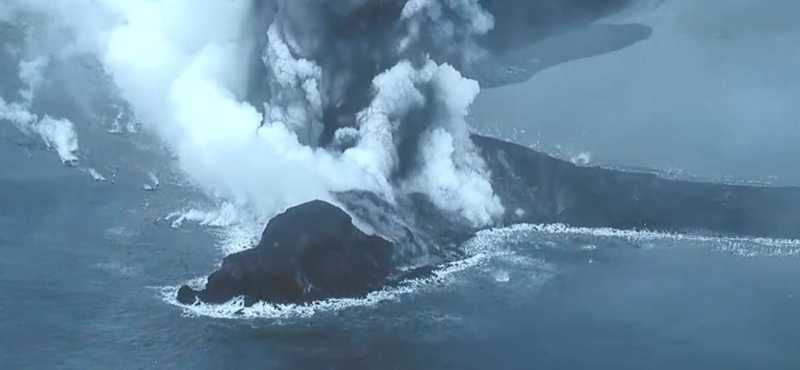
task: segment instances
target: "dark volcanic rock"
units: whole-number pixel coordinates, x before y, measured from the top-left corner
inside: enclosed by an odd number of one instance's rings
[[[526,147],[488,137],[473,135],[473,140],[480,149],[491,171],[493,188],[502,201],[506,209],[505,223],[562,223],[574,226],[688,232],[701,231],[732,235],[783,238],[800,238],[800,188],[737,185],[670,180],[652,174],[631,172],[594,167],[584,167],[554,158]]]
[[[177,295],[177,299],[179,303],[186,304],[194,304],[197,300],[197,291],[186,285],[184,285],[178,290]]]
[[[298,303],[333,297],[346,297],[363,295],[379,287],[395,269],[392,243],[380,237],[367,235],[354,226],[349,215],[337,207],[325,202],[317,200],[291,208],[271,220],[264,231],[260,243],[254,248],[227,256],[223,261],[221,268],[210,275],[205,289],[196,293],[198,299],[210,303],[222,303],[238,296],[244,296],[246,305],[259,301],[278,303]],[[193,302],[191,288],[185,287],[178,294],[182,303]]]
[[[436,207],[427,195],[415,193],[402,197],[397,197],[393,205],[377,194],[361,191],[350,191],[336,194],[337,198],[354,216],[374,229],[379,230],[381,235],[391,241],[396,247],[395,255],[397,262],[406,268],[453,259],[460,255],[459,246],[473,236],[478,230],[459,214],[445,211]]]

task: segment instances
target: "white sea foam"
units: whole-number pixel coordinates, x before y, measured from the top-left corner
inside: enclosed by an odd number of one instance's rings
[[[510,275],[507,270],[503,269],[499,269],[494,273],[494,277],[495,281],[505,283],[505,282],[509,282],[510,278]]]
[[[143,189],[147,191],[152,191],[156,190],[160,186],[160,182],[156,174],[156,173],[152,171],[148,173],[148,176],[151,182],[143,185]]]
[[[223,227],[229,227],[237,224],[242,220],[242,216],[238,209],[232,203],[226,202],[216,209],[208,210],[203,210],[192,208],[182,210],[171,213],[163,219],[171,222],[172,228],[177,228],[181,226],[186,222],[194,222],[202,226]]]
[[[182,308],[187,316],[201,316],[230,319],[251,319],[255,318],[272,319],[308,318],[321,313],[359,307],[373,307],[379,304],[396,301],[406,296],[428,292],[438,289],[444,289],[459,281],[458,277],[465,272],[485,264],[494,259],[506,264],[529,267],[534,266],[542,267],[541,261],[518,255],[502,245],[501,241],[496,238],[503,233],[486,232],[480,234],[466,243],[464,247],[468,257],[441,265],[428,276],[404,281],[400,284],[373,292],[362,298],[341,298],[325,300],[302,305],[292,304],[272,304],[261,302],[245,308],[243,296],[221,305],[200,303],[185,305],[178,302],[176,298],[179,286],[159,287],[159,294],[165,302]],[[257,243],[257,222],[220,228],[220,248],[226,254],[234,253],[251,247]],[[205,278],[201,277],[185,283],[195,289],[202,289],[205,284]],[[552,275],[552,269],[546,274],[538,275],[534,272],[529,272],[529,279],[544,281]]]
[[[296,304],[272,304],[261,302],[245,308],[243,296],[221,305],[200,303],[185,305],[176,301],[178,286],[159,288],[159,294],[164,301],[183,309],[185,315],[193,317],[200,316],[229,319],[276,319],[309,318],[319,314],[353,308],[366,308],[397,301],[404,297],[452,288],[464,280],[464,274],[491,263],[503,266],[490,276],[499,283],[507,283],[511,281],[509,269],[520,268],[526,269],[524,276],[514,281],[516,285],[528,289],[533,289],[547,281],[556,273],[555,267],[539,259],[520,255],[503,245],[503,237],[514,230],[498,229],[480,233],[463,245],[468,257],[440,265],[428,276],[404,281],[396,286],[386,287],[360,298],[337,298],[300,305]],[[234,227],[224,229],[221,246],[228,253],[233,253],[250,247],[258,241],[252,236],[254,229],[250,228]],[[185,283],[195,289],[203,289],[206,279],[201,277]]]
[[[111,273],[120,275],[126,278],[134,277],[140,274],[140,272],[137,268],[118,262],[108,262],[104,263],[101,263],[94,265],[98,268]]]
[[[94,180],[99,182],[101,181],[105,181],[106,179],[105,177],[96,170],[92,168],[88,168],[87,171],[92,177]]]
[[[429,277],[407,280],[395,287],[389,287],[373,292],[362,298],[341,298],[324,300],[303,305],[291,304],[271,304],[263,302],[259,302],[250,307],[245,307],[243,297],[238,297],[227,303],[218,305],[199,303],[192,305],[184,305],[176,301],[178,286],[159,288],[162,299],[171,304],[182,308],[187,316],[203,316],[230,319],[247,319],[260,318],[273,319],[306,318],[322,313],[357,307],[372,307],[385,302],[395,301],[404,296],[422,292],[429,289],[446,286],[454,281],[454,277],[461,272],[479,265],[485,262],[488,256],[483,254],[478,254],[465,259],[446,264],[435,270]],[[186,283],[194,288],[198,289],[203,287],[205,279],[201,278]]]
[[[253,247],[260,241],[260,234],[263,227],[262,223],[253,220],[245,221],[239,220],[236,224],[222,228],[217,231],[219,249],[223,255],[228,255],[239,252]]]
[[[160,295],[167,303],[183,308],[185,315],[235,319],[265,318],[269,319],[306,318],[322,313],[357,307],[369,307],[398,300],[405,296],[433,291],[437,289],[446,289],[459,280],[466,271],[485,265],[491,261],[494,267],[488,267],[491,279],[499,283],[533,283],[524,286],[531,289],[542,285],[557,273],[557,269],[549,263],[533,257],[520,254],[522,251],[509,247],[509,243],[519,239],[536,242],[536,236],[588,236],[604,239],[616,239],[634,242],[661,241],[703,243],[716,250],[744,256],[764,255],[769,256],[800,256],[800,240],[730,237],[714,237],[673,233],[624,230],[605,228],[589,228],[571,227],[560,224],[522,224],[509,227],[483,230],[465,244],[464,249],[469,257],[443,265],[427,277],[408,280],[398,286],[385,288],[361,298],[331,299],[303,305],[258,303],[246,308],[242,297],[221,305],[206,304],[184,305],[176,301],[176,294],[179,286],[160,288]],[[222,248],[229,254],[251,247],[257,242],[252,229],[227,228],[227,247]],[[205,278],[198,278],[187,284],[197,289],[203,288]],[[521,268],[525,270],[524,277],[516,280],[511,278],[511,272]],[[580,249],[589,252],[595,250],[598,246],[585,244]]]
[[[732,253],[743,256],[800,256],[800,240],[792,239],[779,239],[750,237],[708,236],[688,234],[650,231],[625,230],[609,228],[595,228],[573,227],[562,224],[520,224],[504,228],[490,229],[479,232],[477,238],[498,241],[525,238],[533,241],[533,234],[546,235],[573,235],[588,236],[605,239],[616,239],[640,243],[644,242],[663,241],[678,242],[670,244],[680,246],[680,242],[691,243],[701,243],[713,249]]]
[[[590,164],[592,160],[592,156],[590,152],[586,152],[584,151],[572,156],[570,160],[573,164],[584,166]]]

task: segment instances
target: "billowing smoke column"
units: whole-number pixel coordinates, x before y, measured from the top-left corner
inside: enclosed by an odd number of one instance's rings
[[[322,1],[300,0],[261,0],[255,5],[260,18],[255,21],[256,33],[267,30],[258,45],[263,45],[263,77],[256,79],[249,99],[256,104],[263,100],[264,125],[283,125],[294,132],[302,144],[331,149],[375,177],[405,190],[429,193],[437,206],[460,212],[475,224],[484,224],[503,211],[492,191],[484,165],[470,140],[465,118],[469,106],[479,91],[478,83],[464,78],[452,65],[468,65],[482,53],[473,36],[487,33],[493,26],[494,19],[474,0],[336,0]]]
[[[355,0],[333,1],[281,0],[259,0],[256,5],[260,19],[254,25],[257,33],[264,33],[259,41],[268,78],[257,81],[256,91],[266,93],[268,101],[267,112],[277,108],[276,116],[286,118],[290,126],[300,133],[301,140],[311,145],[328,144],[335,138],[336,128],[357,126],[357,113],[365,108],[373,96],[372,85],[376,76],[403,61],[410,63],[414,71],[422,71],[431,57],[440,62],[454,61],[458,63],[480,53],[480,49],[473,43],[473,36],[487,32],[493,27],[493,18],[478,5],[477,1],[405,0]],[[414,82],[419,91],[430,82],[430,78]]]
[[[438,207],[460,214],[475,225],[485,225],[504,211],[494,194],[486,167],[471,141],[465,119],[479,84],[462,76],[461,72],[483,54],[475,39],[493,28],[494,18],[475,0],[209,0],[200,5],[194,0],[80,0],[56,6],[45,0],[10,0],[0,17],[14,20],[14,11],[49,14],[46,24],[51,34],[62,35],[67,28],[74,36],[74,43],[52,54],[57,59],[85,53],[94,55],[141,125],[159,137],[175,155],[181,168],[197,186],[250,208],[267,218],[287,207],[316,198],[331,200],[333,192],[367,189],[391,200],[412,192],[426,193]]]

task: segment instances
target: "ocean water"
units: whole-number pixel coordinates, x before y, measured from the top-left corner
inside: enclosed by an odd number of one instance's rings
[[[483,232],[466,244],[466,259],[441,268],[432,279],[410,282],[403,288],[381,292],[363,300],[325,302],[309,307],[259,306],[237,316],[238,308],[180,307],[164,295],[176,285],[208,274],[219,262],[226,248],[241,247],[240,230],[219,218],[187,220],[179,225],[163,218],[174,212],[186,214],[186,203],[216,209],[189,187],[162,175],[156,190],[144,190],[153,167],[120,166],[112,183],[110,170],[95,170],[108,179],[99,182],[82,167],[64,166],[55,154],[25,140],[11,125],[0,127],[0,331],[0,369],[610,369],[798,369],[800,359],[800,241],[735,239],[530,225]]]

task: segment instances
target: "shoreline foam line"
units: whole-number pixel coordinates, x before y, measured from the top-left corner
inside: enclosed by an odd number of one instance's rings
[[[474,237],[465,243],[464,248],[470,255],[463,259],[443,264],[426,277],[406,280],[395,286],[386,287],[361,298],[336,298],[304,304],[274,304],[259,302],[250,307],[244,307],[244,298],[238,297],[224,304],[213,304],[197,303],[193,305],[183,305],[176,300],[177,291],[181,285],[158,287],[159,295],[164,302],[182,309],[185,316],[192,317],[206,317],[222,319],[288,319],[309,318],[322,312],[332,312],[354,307],[372,307],[384,302],[396,301],[401,297],[451,283],[455,274],[483,265],[492,258],[514,256],[518,254],[506,248],[497,248],[497,245],[511,237],[523,233],[539,233],[547,235],[579,235],[610,239],[620,239],[634,242],[659,240],[732,244],[740,249],[716,248],[722,251],[732,252],[745,257],[757,255],[776,256],[800,256],[800,240],[735,237],[719,237],[674,233],[598,228],[572,227],[562,224],[519,224],[508,227],[489,229],[478,232]],[[245,230],[229,226],[230,231],[221,233],[222,241],[219,246],[222,251],[228,252],[242,248]],[[747,243],[767,247],[790,250],[784,253],[759,253],[742,245]],[[200,277],[185,283],[194,288],[201,289],[205,283],[205,277]],[[233,243],[237,246],[226,245]]]

